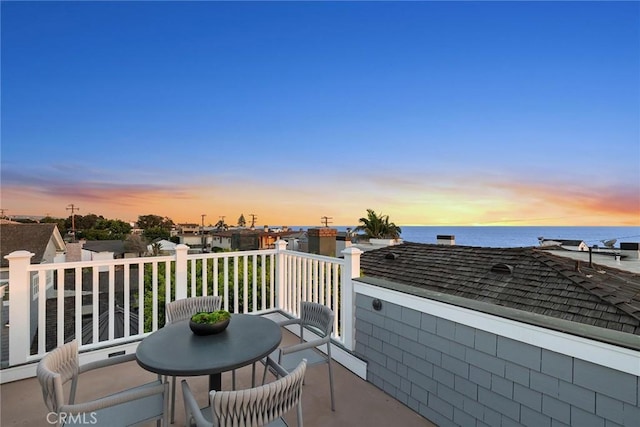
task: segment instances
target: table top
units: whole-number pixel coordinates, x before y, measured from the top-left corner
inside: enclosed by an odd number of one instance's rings
[[[194,335],[189,327],[189,321],[185,320],[166,325],[142,340],[136,351],[136,357],[139,365],[145,369],[162,375],[191,376],[216,374],[245,366],[261,359],[277,348],[282,338],[280,327],[272,320],[256,315],[234,314],[226,330],[218,334],[203,336]]]

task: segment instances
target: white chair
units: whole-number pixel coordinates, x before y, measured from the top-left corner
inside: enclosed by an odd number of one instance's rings
[[[328,363],[331,403],[331,410],[335,411],[333,377],[331,361],[331,334],[333,329],[334,317],[333,311],[328,307],[324,305],[316,303],[302,301],[300,309],[300,317],[278,322],[279,325],[283,326],[297,324],[300,326],[300,343],[288,346],[281,347],[269,355],[267,359],[273,359],[286,370],[293,369],[302,359],[306,359],[308,366],[323,363]],[[308,329],[320,338],[309,340],[305,342],[303,338],[304,328]],[[316,349],[326,344],[326,354]]]
[[[264,370],[269,369],[276,373],[279,378],[273,382],[249,389],[233,391],[210,391],[209,398],[209,406],[200,409],[186,381],[182,380],[182,386],[186,418],[186,426],[207,427],[267,427],[288,426],[282,417],[295,406],[297,410],[297,419],[298,427],[303,427],[301,396],[304,377],[306,369],[306,360],[302,360],[293,371],[289,373],[272,360],[268,360]]]
[[[50,417],[46,420],[55,420],[58,426],[90,425],[97,426],[128,426],[156,420],[164,426],[168,426],[168,383],[158,380],[136,387],[124,390],[105,397],[81,403],[75,401],[80,374],[96,369],[111,366],[136,359],[134,354],[118,356],[80,366],[79,362],[77,341],[74,340],[53,350],[43,357],[37,367],[37,377],[41,385],[45,404],[51,413],[55,413],[56,417]],[[68,402],[64,396],[63,386],[71,380],[71,384]],[[113,380],[120,378],[118,372],[113,369]]]
[[[165,310],[166,314],[165,319],[165,324],[170,324],[178,321],[190,319],[192,315],[201,312],[212,312],[220,309],[222,302],[220,296],[200,296],[181,299],[176,300],[166,304]],[[171,407],[170,418],[172,424],[175,419],[175,402],[176,378],[174,375],[171,379]],[[233,377],[234,389],[235,387],[235,371]]]

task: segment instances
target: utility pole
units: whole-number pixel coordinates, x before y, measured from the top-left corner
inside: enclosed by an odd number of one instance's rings
[[[328,227],[329,224],[333,222],[328,221],[333,218],[331,217],[324,216],[320,218],[325,227]]]
[[[255,221],[257,220],[257,216],[254,214],[248,214],[250,215],[252,219],[251,220],[251,229],[254,229],[255,227]]]
[[[72,224],[73,241],[75,242],[76,240],[75,218],[75,211],[79,211],[79,208],[74,205],[75,204],[71,204],[65,209],[67,210],[71,210]]]
[[[202,252],[206,252],[206,238],[204,234],[204,219],[206,216],[206,214],[201,214],[201,223],[200,234],[201,238]]]

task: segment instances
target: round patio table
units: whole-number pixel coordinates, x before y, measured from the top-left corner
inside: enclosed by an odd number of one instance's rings
[[[146,370],[163,375],[176,376],[190,376],[209,375],[209,390],[221,390],[221,373],[245,366],[264,358],[279,346],[282,336],[280,328],[274,321],[257,315],[235,314],[224,331],[215,335],[200,336],[193,334],[189,326],[189,320],[180,321],[167,325],[146,337],[137,347],[136,356],[139,365]]]

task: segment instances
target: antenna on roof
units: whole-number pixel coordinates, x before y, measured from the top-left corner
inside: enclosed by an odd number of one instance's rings
[[[320,218],[322,222],[325,227],[328,227],[328,224],[333,223],[330,221],[329,220],[333,218],[331,217],[324,216]]]
[[[617,241],[617,239],[611,239],[609,240],[601,240],[601,241],[605,247],[612,249],[613,249],[615,244]]]

